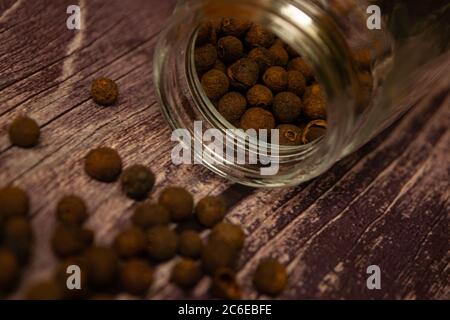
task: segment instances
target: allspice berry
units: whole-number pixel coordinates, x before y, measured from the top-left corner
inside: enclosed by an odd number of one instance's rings
[[[2,246],[9,251],[14,254],[18,262],[23,265],[28,261],[30,255],[32,243],[33,235],[32,226],[31,228],[30,220],[24,217],[20,216],[15,216],[17,217],[12,217],[5,222],[3,233],[3,242]]]
[[[133,165],[133,166],[126,168],[122,174],[120,180],[122,189],[126,195],[132,199],[139,201],[147,198],[149,193],[152,189],[155,183],[155,176],[153,172],[145,166],[141,165]]]
[[[206,45],[199,47],[196,48],[194,54],[194,59],[197,70],[200,74],[212,68],[214,65],[217,59],[217,51],[215,46],[211,44],[206,44]]]
[[[288,75],[286,71],[286,70],[281,67],[277,66],[275,66],[268,69],[267,69],[263,76],[263,80],[266,86],[275,92],[280,92],[286,90],[288,83]]]
[[[61,198],[57,205],[57,217],[60,222],[78,225],[82,225],[88,217],[87,210],[86,206],[84,202],[80,197],[73,195],[68,195]]]
[[[178,222],[189,219],[193,213],[194,201],[192,196],[186,189],[179,187],[166,187],[162,192],[159,197],[159,204],[165,206],[169,210],[172,222]]]
[[[284,67],[288,64],[289,60],[289,55],[282,45],[278,44],[273,44],[269,49],[269,51],[272,55],[274,59],[274,65]]]
[[[59,224],[56,228],[52,237],[51,240],[52,247],[55,255],[61,258],[77,255],[83,252],[86,248],[92,244],[93,238],[93,234],[90,230],[81,228],[80,226],[69,224]]]
[[[14,255],[9,251],[4,249],[0,249],[0,292],[8,292],[14,288],[17,283],[20,274],[19,263]]]
[[[122,171],[122,161],[118,153],[113,149],[105,147],[101,147],[96,149],[91,150],[87,155],[85,161],[85,170],[88,175],[92,178],[102,182],[113,182],[117,180]]]
[[[237,61],[228,68],[227,72],[228,76],[231,80],[231,85],[235,88],[239,90],[247,90],[251,87],[256,84],[259,76],[259,69],[258,65],[254,60],[247,58],[242,58]]]
[[[166,226],[158,225],[150,228],[147,232],[147,251],[150,257],[151,258],[156,261],[164,261],[170,259],[175,256],[177,251],[178,245],[178,239],[177,234]]]
[[[245,34],[251,26],[252,22],[248,20],[231,17],[226,17],[222,19],[221,24],[221,30],[223,34],[230,36],[238,37],[239,38],[245,35]]]
[[[155,225],[168,225],[170,221],[170,213],[168,209],[160,204],[148,202],[143,203],[138,205],[135,210],[134,214],[131,219],[134,225],[139,227],[143,229],[146,229]]]
[[[276,296],[280,294],[285,288],[287,284],[288,279],[287,274],[285,267],[280,264],[277,260],[270,258],[261,261],[258,266],[254,274],[253,279],[253,283],[256,288],[260,293],[269,295],[270,296]]]
[[[202,261],[203,269],[210,274],[214,274],[215,271],[219,269],[224,267],[233,269],[237,262],[240,253],[226,243],[221,241],[213,241],[207,243],[203,250],[202,255]]]
[[[224,201],[222,198],[213,196],[208,196],[201,199],[197,204],[195,210],[196,215],[197,219],[203,226],[208,227],[212,227],[218,223],[223,220],[226,212],[226,206]]]
[[[87,272],[89,285],[96,289],[104,289],[109,287],[114,284],[117,275],[118,269],[118,259],[117,255],[113,249],[106,247],[92,247],[86,251],[85,255],[86,271]]]
[[[292,146],[301,145],[302,143],[302,133],[303,133],[302,129],[297,126],[290,124],[284,124],[277,126],[278,131],[279,129],[279,144],[281,145]]]
[[[213,69],[223,72],[225,74],[226,74],[227,68],[225,64],[221,61],[218,59],[217,59],[213,67]]]
[[[307,124],[303,131],[302,138],[302,143],[307,144],[316,140],[320,138],[326,134],[327,126],[327,122],[324,120],[313,120]]]
[[[275,37],[273,33],[272,33],[267,29],[261,25],[259,24],[253,24],[253,25],[247,33],[245,39],[248,45],[253,46],[251,47],[261,46],[267,48],[269,48],[273,43],[275,39]]]
[[[100,78],[93,81],[91,88],[91,96],[94,101],[98,104],[105,106],[109,106],[113,104],[118,100],[119,92],[117,84],[113,80],[106,78]]]
[[[14,216],[27,216],[29,209],[29,199],[27,193],[21,189],[17,187],[11,186],[0,188],[0,219],[7,219]]]
[[[306,62],[303,58],[299,57],[298,57],[291,60],[288,65],[288,69],[289,71],[294,70],[301,72],[307,81],[309,81],[313,80],[314,76],[314,72],[311,66],[308,64]]]
[[[206,20],[208,21],[203,21],[200,25],[197,32],[196,44],[197,46],[201,46],[205,44],[210,41],[211,37],[212,29],[213,28],[212,23],[210,20]]]
[[[220,299],[235,300],[241,299],[242,295],[242,292],[240,287],[236,280],[236,276],[232,269],[226,268],[219,268],[214,274],[212,280],[211,289],[211,293],[216,297]]]
[[[219,101],[217,109],[222,116],[229,122],[234,125],[238,124],[241,117],[246,110],[247,106],[247,101],[245,97],[241,94],[237,92],[229,92],[222,97]]]
[[[272,106],[272,110],[273,114],[277,120],[281,123],[294,123],[300,115],[302,110],[302,102],[300,98],[296,95],[290,92],[281,92],[275,96],[274,101]]]
[[[228,91],[230,83],[227,75],[220,71],[215,69],[212,69],[203,75],[201,79],[201,83],[207,97],[213,100],[217,100],[221,97]]]
[[[255,107],[256,108],[251,108],[246,111],[242,117],[240,122],[241,128],[245,130],[249,129],[253,129],[257,130],[264,129],[270,130],[275,128],[275,119],[271,112],[264,109]]]
[[[327,101],[326,96],[319,84],[316,83],[309,87],[305,93],[303,103],[304,104],[303,111],[307,118],[312,120],[317,119],[326,119],[327,115]]]
[[[24,116],[20,116],[13,121],[9,127],[9,137],[12,144],[19,147],[24,148],[30,148],[36,146],[39,140],[40,134],[40,128],[38,124],[32,119],[28,117]]]
[[[247,100],[251,107],[257,107],[266,109],[266,108],[270,107],[273,101],[273,94],[271,90],[265,86],[263,85],[258,84],[254,86],[247,92]]]
[[[183,289],[189,289],[195,286],[199,282],[202,277],[202,269],[200,263],[190,259],[185,259],[181,260],[174,265],[172,269],[171,278],[171,282]]]
[[[141,229],[137,227],[131,227],[119,233],[116,237],[114,241],[114,246],[115,250],[120,257],[127,258],[138,256],[144,253],[146,249],[147,242],[147,238],[145,232]]]
[[[208,243],[214,243],[218,242],[227,244],[229,247],[238,252],[243,248],[245,240],[245,234],[242,229],[238,226],[234,224],[223,222],[216,225],[211,231],[208,238]]]
[[[182,256],[194,259],[196,259],[200,257],[202,253],[203,247],[203,242],[200,236],[197,231],[191,230],[185,230],[180,233],[179,238],[179,252]]]
[[[123,263],[120,268],[119,275],[120,281],[123,288],[127,293],[138,296],[143,295],[147,293],[150,287],[153,280],[153,269],[151,265],[146,261],[141,259],[133,259]]]
[[[28,300],[59,300],[63,299],[63,288],[56,280],[50,279],[52,280],[47,280],[39,282],[31,286],[26,292],[25,297]]]
[[[257,48],[253,48],[249,53],[247,57],[253,60],[257,63],[259,68],[259,72],[262,74],[270,67],[271,67],[275,65],[275,58],[271,52],[267,49],[263,47],[255,47]]]
[[[244,54],[244,50],[242,42],[237,38],[233,36],[227,36],[219,39],[217,47],[218,53],[219,58],[223,61],[227,63],[231,63],[241,58]]]
[[[291,92],[295,94],[300,97],[301,96],[302,96],[305,90],[306,86],[306,80],[302,73],[298,71],[294,70],[292,70],[287,72],[288,80],[287,91]]]

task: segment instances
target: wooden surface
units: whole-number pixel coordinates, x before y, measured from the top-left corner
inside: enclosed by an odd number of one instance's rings
[[[11,297],[20,298],[23,290],[33,282],[50,276],[57,262],[49,249],[49,239],[54,226],[54,213],[57,200],[66,193],[75,193],[86,199],[91,216],[87,225],[95,230],[97,243],[108,244],[118,231],[127,226],[135,204],[120,192],[118,184],[103,184],[91,180],[83,173],[83,158],[91,148],[104,145],[116,148],[123,158],[125,166],[140,163],[150,166],[158,175],[154,198],[164,186],[176,184],[186,186],[198,199],[208,194],[223,194],[234,204],[226,218],[242,225],[249,237],[240,261],[239,280],[243,283],[246,298],[258,298],[251,286],[251,276],[259,259],[269,256],[276,256],[289,270],[289,287],[281,298],[370,298],[449,299],[449,264],[450,160],[450,114],[448,88],[423,100],[399,122],[353,155],[343,160],[320,178],[295,188],[271,190],[255,190],[234,185],[216,176],[201,166],[173,166],[170,161],[170,131],[159,112],[152,83],[152,56],[157,35],[173,7],[173,1],[146,0],[120,1],[80,0],[83,18],[81,31],[69,31],[66,27],[66,8],[77,1],[29,0],[1,0],[0,8],[0,186],[12,183],[25,188],[31,196],[33,222],[36,238],[32,261],[26,270],[19,290]],[[41,143],[36,149],[24,150],[11,146],[7,137],[7,126],[18,114],[27,114],[37,120],[42,130]],[[120,104],[110,108],[97,107],[88,97],[91,80],[100,76],[111,77],[118,82],[121,92]],[[187,296],[168,282],[172,262],[158,266],[149,298],[181,298]],[[366,289],[366,267],[380,265],[382,290]],[[209,281],[205,277],[189,297],[206,298]]]

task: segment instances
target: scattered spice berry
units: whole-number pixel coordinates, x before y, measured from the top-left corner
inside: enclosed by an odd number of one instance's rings
[[[283,124],[276,127],[279,129],[279,144],[282,145],[293,146],[302,144],[302,129],[297,126],[290,124]]]
[[[208,98],[212,100],[216,100],[223,96],[227,92],[229,88],[230,83],[228,78],[226,74],[216,69],[212,69],[203,75],[201,79],[202,86]]]
[[[141,229],[137,227],[131,227],[119,233],[116,237],[114,241],[114,246],[115,250],[120,257],[127,258],[138,256],[145,252],[147,243],[146,233]]]
[[[149,289],[153,280],[153,269],[149,263],[144,260],[138,259],[134,259],[125,262],[120,268],[119,276],[120,280],[122,286],[125,291],[131,294],[140,296],[145,294]]]
[[[242,117],[240,122],[241,128],[245,130],[250,129],[260,130],[261,129],[265,129],[269,130],[275,128],[275,119],[271,112],[261,108],[251,108],[246,111]]]
[[[294,70],[292,70],[287,72],[287,76],[288,82],[287,87],[287,91],[291,92],[295,94],[300,97],[301,96],[302,96],[305,90],[306,86],[306,80],[302,73],[298,71]]]
[[[320,138],[326,134],[327,122],[324,120],[313,120],[307,124],[304,130],[303,129],[302,141],[305,145],[316,140]]]
[[[118,100],[119,92],[117,84],[113,80],[106,78],[100,78],[93,81],[91,88],[91,95],[93,100],[98,104],[104,106],[109,106],[113,104]]]
[[[235,300],[241,299],[242,295],[241,289],[236,280],[236,276],[234,272],[230,269],[226,268],[220,268],[215,272],[212,280],[211,289],[211,293],[216,297],[220,299]]]
[[[36,146],[38,143],[40,135],[40,128],[38,124],[32,119],[28,117],[24,116],[20,116],[14,120],[9,127],[9,137],[12,144],[19,147],[24,148],[30,148]]]
[[[233,36],[228,36],[221,38],[218,42],[218,55],[221,60],[227,63],[231,63],[241,58],[244,54],[244,50],[242,42],[237,38]]]
[[[246,58],[242,58],[237,61],[228,68],[227,72],[228,76],[231,80],[231,85],[235,88],[239,90],[247,90],[251,87],[255,85],[258,79],[259,75],[259,69],[258,65],[254,60]]]
[[[146,229],[152,226],[157,225],[167,225],[170,221],[170,214],[169,210],[165,207],[159,204],[155,203],[147,202],[140,204],[136,207],[133,217],[132,215],[132,220],[133,224],[143,229]]]
[[[206,44],[206,45],[200,47],[196,47],[194,55],[195,63],[198,73],[202,73],[212,68],[214,65],[218,57],[216,48],[214,45],[210,44]]]
[[[310,65],[306,63],[304,59],[300,57],[298,57],[291,60],[288,65],[288,69],[289,71],[294,70],[301,72],[307,81],[309,81],[313,80],[314,76],[314,72]]]
[[[150,228],[147,232],[147,251],[150,257],[154,260],[158,261],[162,261],[170,259],[175,256],[178,246],[178,239],[177,234],[166,226],[158,225]]]
[[[87,210],[86,206],[83,200],[79,197],[72,195],[63,197],[58,203],[57,206],[57,217],[60,222],[78,225],[82,225],[88,217]]]
[[[277,66],[275,66],[268,69],[267,69],[263,76],[263,80],[266,86],[275,92],[278,92],[286,90],[288,83],[288,75],[285,69],[281,67]]]
[[[220,241],[208,241],[207,245],[204,248],[202,254],[202,261],[203,269],[210,274],[214,274],[215,271],[221,268],[225,267],[230,268],[234,268],[235,264],[236,264],[239,252],[224,242]]]
[[[42,281],[35,284],[28,289],[25,295],[27,300],[61,300],[63,297],[63,289],[60,284],[55,281],[51,279],[51,280]]]
[[[149,169],[142,165],[133,165],[132,167],[126,168],[120,178],[122,189],[127,196],[133,199],[138,201],[143,200],[147,198],[149,193],[152,189],[155,183],[155,176],[153,172]]]
[[[10,251],[0,248],[0,292],[10,292],[16,285],[20,274],[19,263],[14,255]]]
[[[296,95],[290,92],[281,92],[275,96],[273,103],[272,110],[273,114],[277,120],[281,123],[294,123],[300,115],[302,110],[302,102],[300,98]]]
[[[244,245],[245,239],[245,234],[241,228],[237,225],[223,222],[216,225],[211,231],[208,238],[209,243],[221,242],[226,244],[234,250],[240,251]]]
[[[252,22],[248,20],[231,17],[226,17],[222,19],[221,24],[221,29],[222,33],[229,36],[242,37],[248,30],[251,26]]]
[[[30,254],[33,236],[32,229],[31,225],[29,220],[23,217],[17,216],[19,217],[13,217],[6,221],[4,228],[3,243],[3,247],[7,249],[14,254],[18,262],[23,265],[28,261]]]
[[[111,286],[114,282],[116,278],[118,270],[118,258],[114,250],[110,248],[104,247],[92,247],[86,251],[85,256],[86,272],[88,277],[88,281],[89,285],[96,289],[104,289]]]
[[[258,84],[254,86],[248,91],[246,96],[249,104],[252,107],[267,108],[272,105],[273,99],[273,94],[271,90],[265,86],[263,85]]]
[[[198,221],[203,225],[210,228],[222,221],[224,217],[226,212],[226,208],[225,203],[222,198],[213,196],[207,196],[200,200],[197,204],[195,210]]]
[[[327,100],[325,94],[321,88],[319,84],[314,84],[311,86],[307,88],[309,89],[305,93],[303,102],[304,102],[303,112],[307,118],[312,120],[317,119],[326,119],[327,115]]]
[[[120,175],[122,171],[122,161],[118,153],[113,149],[105,147],[101,147],[96,149],[91,150],[87,155],[85,161],[85,170],[88,175],[92,178],[102,182],[113,182],[117,180]]]
[[[188,191],[183,188],[179,187],[168,187],[161,192],[159,199],[159,204],[163,205],[169,210],[171,219],[174,222],[178,222],[189,219],[193,213],[194,201],[192,195]]]
[[[278,44],[273,44],[269,49],[270,52],[274,58],[274,62],[275,66],[279,66],[284,67],[288,64],[289,60],[289,55],[282,45]]]
[[[0,188],[0,219],[7,219],[14,216],[27,216],[29,209],[29,200],[28,196],[25,191],[17,187],[11,186]]]
[[[257,63],[259,68],[259,72],[262,74],[270,67],[274,66],[275,64],[275,58],[271,52],[267,49],[263,47],[257,47],[253,49],[248,53],[248,58],[249,58],[253,60]]]
[[[174,265],[172,270],[171,277],[171,282],[172,282],[179,287],[185,289],[189,289],[195,286],[199,281],[202,277],[202,269],[200,263],[190,259],[182,259]]]
[[[267,48],[269,48],[273,43],[275,39],[275,37],[273,33],[272,33],[261,25],[259,24],[253,24],[249,31],[247,33],[245,39],[247,44],[254,47],[261,46]]]
[[[200,236],[197,231],[191,230],[185,230],[180,233],[179,238],[179,252],[182,256],[190,258],[195,259],[199,258],[201,256],[203,248],[203,242]]]
[[[247,101],[243,95],[237,92],[229,92],[222,97],[219,102],[217,108],[220,114],[228,121],[233,124],[238,124],[241,117],[246,110],[247,106]]]
[[[280,264],[277,260],[270,258],[261,261],[258,266],[254,274],[253,279],[253,283],[256,288],[260,293],[265,294],[272,296],[277,296],[283,291],[287,284],[287,275],[285,267]]]
[[[52,237],[51,242],[53,250],[56,256],[63,258],[80,254],[89,246],[92,244],[93,239],[93,235],[90,230],[81,228],[80,226],[67,224],[59,224],[56,228]]]

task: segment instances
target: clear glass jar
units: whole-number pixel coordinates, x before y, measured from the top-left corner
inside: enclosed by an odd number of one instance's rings
[[[397,1],[315,0],[185,0],[179,2],[172,16],[161,34],[154,58],[154,80],[163,113],[172,129],[185,128],[191,133],[191,144],[204,147],[195,150],[196,160],[220,175],[244,185],[274,187],[296,185],[315,177],[326,171],[338,160],[356,150],[399,117],[449,73],[450,50],[449,4],[447,0],[419,1],[401,0]],[[261,175],[261,165],[238,164],[212,157],[207,143],[194,134],[194,121],[199,120],[203,122],[203,131],[212,127],[222,131],[231,126],[220,115],[202,91],[193,61],[196,35],[200,25],[204,20],[219,19],[227,16],[249,19],[262,24],[303,56],[311,65],[328,98],[327,135],[320,140],[303,146],[289,147],[281,146],[277,160],[280,168],[276,175]],[[377,5],[381,10],[381,29],[368,29],[368,23],[376,22],[376,13],[370,5]],[[238,146],[252,141],[243,142],[246,137],[239,137],[234,140]]]

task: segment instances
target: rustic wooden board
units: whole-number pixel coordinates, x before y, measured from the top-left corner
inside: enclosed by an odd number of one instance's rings
[[[155,198],[164,186],[176,184],[187,186],[197,199],[209,194],[224,194],[233,205],[226,219],[242,225],[249,237],[241,258],[239,277],[244,286],[246,298],[260,298],[251,288],[251,276],[260,258],[276,256],[288,267],[290,276],[289,287],[281,298],[294,299],[317,298],[367,298],[450,299],[450,264],[448,224],[450,209],[450,115],[448,85],[422,101],[395,125],[354,154],[344,159],[318,179],[294,188],[271,190],[257,190],[231,184],[200,166],[173,166],[170,161],[169,129],[159,113],[152,82],[152,56],[157,36],[174,5],[174,1],[138,0],[124,2],[117,0],[80,0],[83,16],[82,31],[67,31],[65,9],[75,1],[46,1],[2,0],[0,7],[0,186],[13,183],[26,189],[31,196],[33,223],[36,239],[33,258],[24,275],[21,286],[12,298],[20,298],[25,288],[35,281],[50,276],[56,263],[49,247],[49,238],[54,225],[54,209],[57,201],[64,193],[75,193],[87,199],[91,217],[87,225],[95,230],[97,243],[108,244],[117,232],[127,226],[135,204],[121,193],[117,184],[103,184],[90,180],[83,172],[83,158],[89,149],[103,144],[118,149],[126,165],[140,163],[151,166],[157,175]],[[40,123],[42,134],[40,146],[29,151],[12,147],[6,135],[8,123],[18,114],[28,114]],[[173,261],[159,266],[149,298],[169,299],[186,297],[207,298],[209,281],[206,277],[188,296],[167,282]],[[88,89],[92,80],[101,75],[117,80],[121,90],[120,104],[111,108],[100,108],[90,101]],[[366,289],[366,267],[373,264],[380,265],[382,272],[382,290]]]

